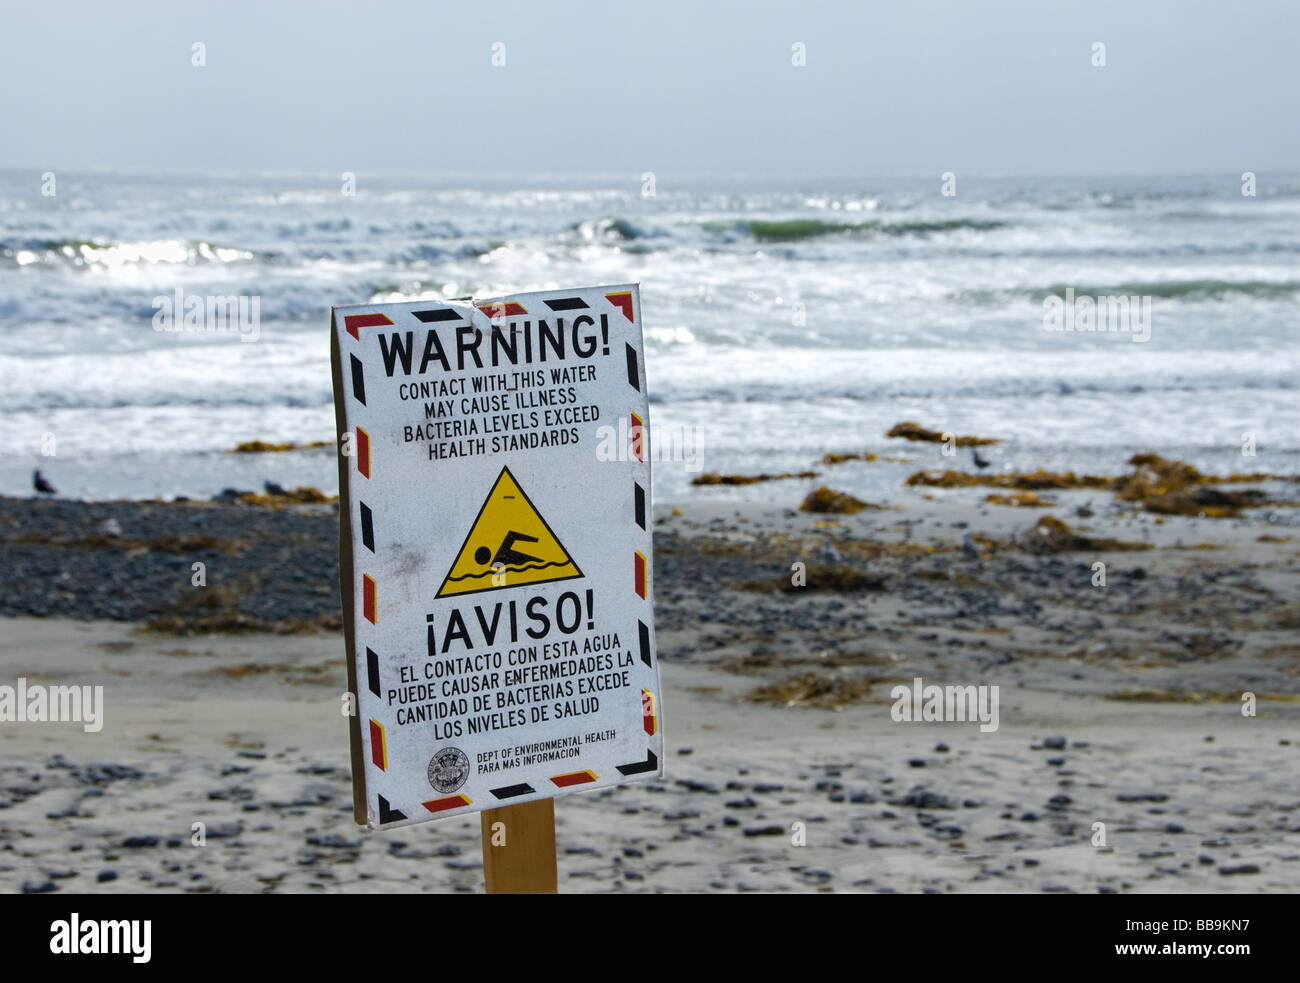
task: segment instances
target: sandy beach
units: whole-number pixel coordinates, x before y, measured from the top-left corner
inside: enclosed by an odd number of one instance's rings
[[[1300,533],[1293,510],[1253,509],[1234,519],[1140,513],[1096,490],[1057,492],[1053,508],[1006,508],[981,502],[983,490],[908,489],[900,505],[843,515],[801,513],[794,491],[788,504],[700,504],[656,509],[654,586],[667,753],[666,778],[556,801],[561,892],[1291,892],[1300,869],[1300,572]],[[0,724],[0,891],[319,892],[482,891],[477,816],[373,834],[353,825],[336,576],[337,517],[332,504],[276,508],[220,503],[66,502],[1,499],[0,683],[104,686],[104,729],[88,734],[79,723]],[[999,724],[894,721],[891,687],[924,683],[999,686]],[[1032,545],[1043,514],[1128,549],[1042,549]],[[192,562],[208,563],[208,588],[189,587]],[[805,587],[791,585],[792,564],[804,564]],[[1256,695],[1255,716],[1242,715],[1245,691]],[[1096,561],[1106,563],[1106,587],[1094,586]],[[194,823],[205,823],[206,843],[192,846]]]

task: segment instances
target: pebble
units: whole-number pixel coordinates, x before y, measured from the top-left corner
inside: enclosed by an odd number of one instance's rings
[[[905,796],[890,804],[914,807],[918,809],[941,809],[950,810],[955,808],[954,802],[947,797],[929,790],[918,787],[912,789]]]
[[[108,763],[92,763],[74,771],[74,777],[83,783],[96,784],[102,784],[114,781],[139,779],[145,777],[143,772],[131,766]]]
[[[1234,866],[1220,866],[1218,870],[1220,875],[1256,874],[1260,873],[1260,866],[1253,864],[1243,864]]]
[[[717,794],[718,790],[717,787],[711,784],[687,779],[678,779],[676,784],[691,792],[699,792],[711,794]]]
[[[322,837],[314,836],[307,837],[305,842],[309,845],[330,849],[359,849],[361,845],[360,839],[350,840],[338,834],[330,834]],[[236,833],[224,835],[238,835]],[[242,831],[241,827],[236,830]],[[210,836],[215,834],[209,832]]]

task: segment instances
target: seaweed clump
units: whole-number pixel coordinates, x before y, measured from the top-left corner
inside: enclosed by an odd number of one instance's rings
[[[1063,521],[1053,516],[1044,516],[1017,541],[1023,550],[1034,553],[1053,553],[1075,551],[1125,551],[1144,550],[1152,548],[1150,543],[1128,542],[1104,538],[1087,537],[1079,534]]]
[[[868,509],[881,509],[885,507],[864,502],[846,493],[835,491],[823,485],[808,494],[799,507],[799,511],[818,513],[853,514]]]
[[[147,631],[185,636],[204,634],[265,634],[288,635],[310,634],[319,631],[341,631],[343,622],[335,615],[325,615],[307,620],[290,617],[271,620],[249,614],[240,609],[240,599],[258,588],[255,581],[249,580],[239,588],[212,586],[200,591],[186,591],[167,613],[160,614],[145,622],[144,627]]]
[[[856,460],[861,460],[865,462],[871,462],[877,460],[879,455],[875,453],[842,453],[830,452],[823,456],[819,463],[830,466],[849,461]]]
[[[788,479],[805,479],[818,477],[820,473],[812,471],[805,471],[796,473],[791,473],[748,475],[723,474],[712,472],[701,474],[692,479],[692,485],[745,485],[769,481]]]
[[[1265,493],[1256,489],[1229,491],[1211,487],[1215,482],[1257,480],[1267,476],[1237,475],[1221,478],[1205,475],[1191,465],[1152,454],[1138,454],[1127,462],[1134,467],[1134,471],[1115,480],[1114,491],[1117,499],[1140,505],[1144,510],[1157,513],[1222,518],[1238,518],[1242,509],[1262,505],[1266,499]]]
[[[1144,510],[1155,513],[1216,518],[1240,517],[1241,510],[1269,503],[1265,493],[1255,488],[1229,492],[1212,486],[1227,483],[1244,483],[1268,480],[1297,480],[1288,476],[1259,473],[1221,476],[1207,475],[1185,462],[1166,459],[1154,454],[1138,454],[1128,460],[1134,471],[1119,477],[1113,477],[1038,470],[1022,473],[975,474],[953,470],[916,472],[905,480],[907,486],[950,488],[989,487],[1030,491],[1052,489],[1102,489],[1112,491],[1118,501],[1131,503]],[[1027,501],[1010,502],[989,495],[985,500],[994,504],[1033,504]]]
[[[782,588],[789,593],[795,593],[806,590],[846,592],[871,591],[880,591],[886,589],[887,580],[883,575],[870,573],[845,565],[814,567],[809,569],[806,584],[802,586],[797,586],[784,577],[781,582]]]
[[[824,709],[835,709],[855,703],[868,702],[872,699],[872,689],[877,680],[869,678],[857,678],[822,675],[813,671],[772,684],[759,687],[749,692],[745,697],[749,702],[775,704],[789,706],[805,706]]]
[[[946,442],[943,433],[931,430],[911,421],[904,421],[895,425],[886,433],[885,437],[906,439],[913,441],[939,443]],[[966,435],[955,437],[955,446],[980,446],[1000,443],[998,439]]]
[[[144,626],[146,631],[183,636],[210,634],[265,634],[288,635],[311,634],[321,629],[337,630],[330,621],[314,622],[288,618],[273,621],[259,618],[237,611],[208,615],[186,616],[173,615],[159,616],[147,621]]]
[[[1015,507],[1049,507],[1055,505],[1055,502],[1039,497],[1035,491],[1020,491],[1007,494],[995,493],[987,495],[984,501],[990,504]]]
[[[1094,488],[1107,489],[1112,487],[1116,479],[1104,476],[1078,475],[1073,472],[1053,472],[1040,470],[1025,473],[1011,472],[986,475],[953,470],[916,472],[906,479],[905,484],[911,486],[954,488],[983,486],[1010,489],[1033,490]]]
[[[258,440],[254,440],[240,443],[225,453],[272,453],[315,448],[332,445],[332,441],[314,441],[304,444],[297,444],[292,442],[275,444]]]
[[[327,496],[312,486],[301,486],[275,494],[262,494],[251,492],[239,493],[237,500],[248,505],[268,507],[275,507],[283,505],[324,504],[337,501],[337,496]]]

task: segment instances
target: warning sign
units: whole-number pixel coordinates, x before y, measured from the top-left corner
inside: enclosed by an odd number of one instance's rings
[[[539,584],[582,577],[582,573],[517,483],[507,467],[503,467],[439,592],[439,597],[532,584]]]
[[[654,637],[648,410],[638,290],[625,285],[532,293],[473,301],[427,301],[334,308],[331,325],[335,404],[340,446],[340,560],[348,657],[356,821],[375,827],[400,825],[612,785],[662,773],[662,710]]]

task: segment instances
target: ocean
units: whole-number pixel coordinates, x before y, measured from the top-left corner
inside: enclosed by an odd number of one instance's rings
[[[963,179],[945,196],[941,178],[765,181],[650,177],[489,179],[358,175],[352,196],[338,174],[182,175],[58,174],[50,197],[35,172],[0,172],[0,494],[31,495],[31,471],[38,466],[65,496],[85,499],[207,497],[226,487],[260,490],[263,480],[338,491],[331,447],[274,454],[226,454],[244,440],[305,443],[334,437],[327,322],[329,306],[629,282],[641,283],[658,504],[710,498],[794,503],[820,482],[882,504],[903,495],[902,479],[920,467],[972,467],[968,452],[944,459],[939,446],[884,438],[897,421],[1003,440],[980,451],[996,468],[1121,473],[1130,455],[1150,450],[1213,471],[1300,473],[1300,175],[1257,175],[1257,194],[1244,197],[1240,175],[1123,178]],[[156,299],[179,291],[186,295],[256,298],[257,332],[155,330]],[[697,473],[799,472],[813,468],[822,476],[739,486],[692,486]],[[817,466],[826,452],[873,452],[877,461]],[[1087,308],[1100,296],[1092,321],[1115,331],[1049,330],[1088,327]],[[1127,314],[1103,298],[1132,298]]]

